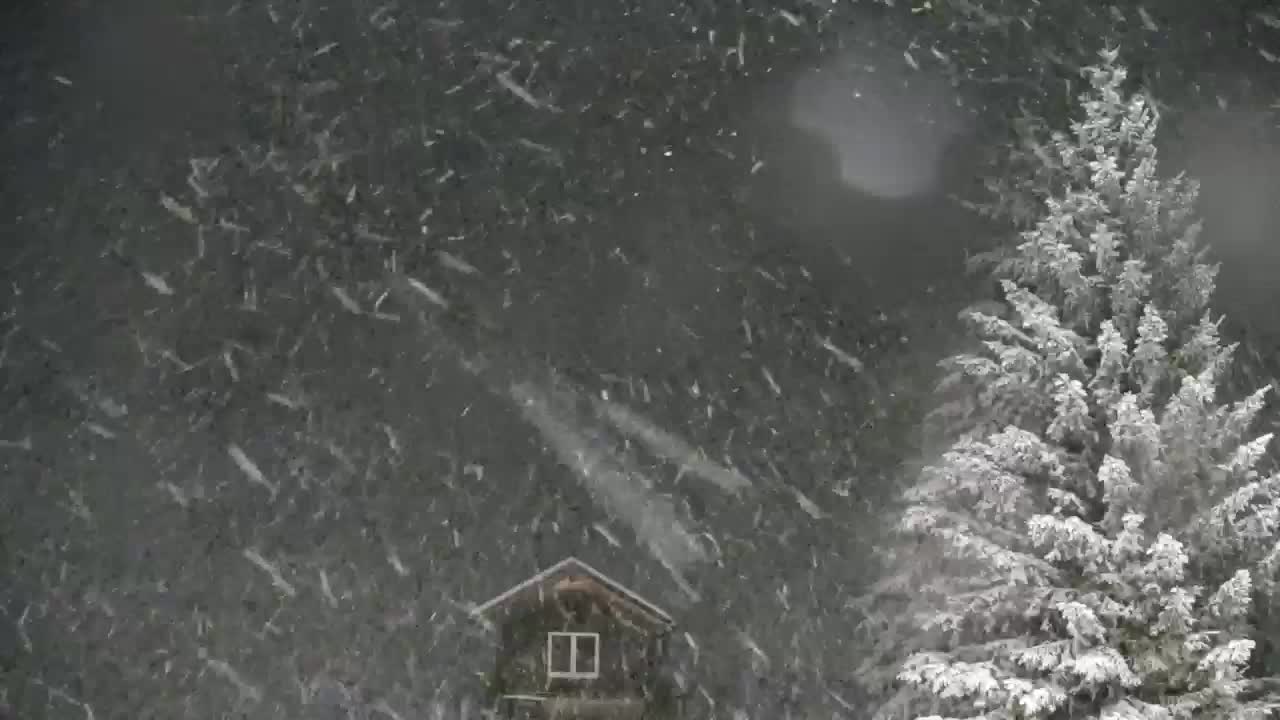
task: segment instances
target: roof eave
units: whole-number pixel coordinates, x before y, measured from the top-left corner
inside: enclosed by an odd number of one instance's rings
[[[574,564],[600,582],[607,589],[627,599],[646,615],[650,616],[656,624],[669,628],[675,625],[674,619],[661,608],[590,565],[574,557],[570,556],[539,572],[483,603],[472,608],[471,613],[479,617],[485,617],[539,584],[548,580]]]

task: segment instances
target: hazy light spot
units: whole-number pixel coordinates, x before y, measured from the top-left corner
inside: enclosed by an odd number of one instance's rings
[[[949,141],[965,129],[951,90],[939,79],[911,69],[901,62],[886,62],[879,68],[855,62],[853,56],[845,56],[800,78],[794,86],[788,113],[792,125],[827,140],[838,157],[842,180],[851,187],[879,197],[904,198],[935,190],[941,157]]]

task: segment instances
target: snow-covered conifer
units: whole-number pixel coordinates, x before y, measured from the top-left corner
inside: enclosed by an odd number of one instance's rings
[[[1280,475],[1263,472],[1270,436],[1250,433],[1265,398],[1262,390],[1234,403],[1215,396],[1235,347],[1223,345],[1208,309],[1215,268],[1205,263],[1194,218],[1195,186],[1181,177],[1163,181],[1157,174],[1154,113],[1141,96],[1126,96],[1115,52],[1091,70],[1093,90],[1081,98],[1085,117],[1039,148],[1045,162],[1036,187],[1023,187],[1025,206],[1040,208],[1016,247],[992,260],[1010,310],[1004,317],[973,314],[978,350],[950,360],[944,388],[968,396],[980,413],[905,494],[906,506],[898,531],[911,546],[896,553],[897,571],[883,586],[905,598],[898,618],[916,632],[889,636],[911,654],[896,667],[895,693],[882,710],[883,717],[1045,719],[1249,718],[1266,716],[1279,702],[1247,674],[1255,643],[1251,612],[1259,595],[1271,592],[1280,558]]]

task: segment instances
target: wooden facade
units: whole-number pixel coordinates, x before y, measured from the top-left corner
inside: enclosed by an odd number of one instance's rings
[[[497,657],[490,684],[492,699],[499,717],[550,720],[554,718],[669,718],[674,712],[663,670],[668,635],[674,623],[667,613],[578,559],[567,558],[474,609],[476,615],[491,623],[497,634]]]

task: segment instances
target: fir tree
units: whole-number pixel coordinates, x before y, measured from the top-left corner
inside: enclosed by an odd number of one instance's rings
[[[1124,73],[1112,51],[1089,71],[1093,90],[1081,98],[1084,118],[1040,147],[1042,170],[1014,191],[1040,214],[1023,229],[1018,246],[989,258],[1009,308],[1004,315],[970,314],[980,350],[950,359],[944,388],[968,401],[948,409],[961,424],[948,451],[908,490],[898,535],[911,544],[891,555],[900,570],[881,587],[905,599],[899,615],[882,630],[914,630],[881,638],[905,646],[911,656],[896,668],[896,693],[881,711],[884,717],[1027,719],[1036,718],[1262,718],[1278,704],[1258,680],[1245,678],[1255,643],[1252,615],[1256,599],[1271,594],[1280,557],[1280,475],[1261,472],[1271,437],[1249,432],[1263,404],[1264,390],[1227,404],[1215,396],[1236,347],[1224,345],[1208,308],[1215,268],[1205,263],[1194,216],[1196,186],[1184,178],[1159,179],[1154,141],[1158,120],[1142,96],[1123,94]]]

